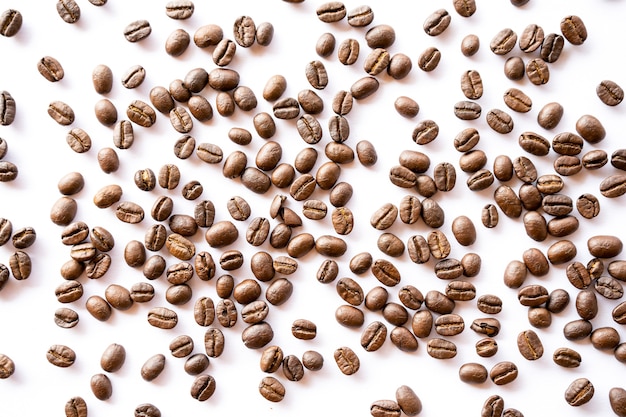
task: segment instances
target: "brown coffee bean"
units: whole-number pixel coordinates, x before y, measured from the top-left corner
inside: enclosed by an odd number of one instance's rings
[[[333,356],[337,365],[341,372],[345,375],[352,375],[356,373],[360,368],[360,361],[357,355],[351,348],[346,346],[337,348],[334,352]]]
[[[424,338],[429,336],[431,332],[433,325],[434,320],[432,313],[428,310],[417,310],[413,316],[411,323],[411,328],[416,337],[420,338]]]
[[[432,357],[436,359],[450,359],[455,357],[457,353],[457,349],[456,345],[452,342],[445,339],[439,338],[433,338],[428,341],[427,346],[427,353]]]
[[[362,310],[356,307],[351,305],[346,304],[338,307],[335,312],[335,317],[338,323],[346,327],[358,328],[362,326],[364,322],[364,314]]]
[[[431,311],[435,313],[442,314],[448,314],[453,312],[456,302],[450,298],[446,295],[436,290],[431,290],[426,293],[425,297],[424,302],[427,308]]]
[[[565,400],[569,405],[574,406],[580,406],[589,402],[592,398],[595,392],[593,384],[589,380],[585,378],[576,378],[567,388],[564,394]]]
[[[390,340],[396,347],[402,351],[407,352],[413,352],[417,350],[418,344],[416,337],[412,334],[410,330],[405,327],[394,327],[390,333]]]
[[[484,365],[477,363],[473,362],[463,364],[459,369],[459,377],[462,382],[476,384],[480,384],[486,381],[488,377],[488,372]]]
[[[541,85],[545,84],[549,81],[550,77],[550,73],[549,68],[546,63],[541,58],[535,58],[528,61],[526,65],[526,73],[527,77],[532,84],[537,85]]]
[[[439,9],[428,15],[423,24],[423,28],[426,34],[430,36],[438,36],[442,34],[449,26],[451,21],[451,17],[448,12],[444,9]]]

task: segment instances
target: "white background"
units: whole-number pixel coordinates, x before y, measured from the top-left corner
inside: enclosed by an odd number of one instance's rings
[[[252,115],[273,107],[260,96],[266,81],[274,74],[283,74],[289,82],[285,96],[297,97],[299,91],[310,88],[304,75],[305,63],[319,58],[326,66],[330,80],[326,89],[318,92],[327,105],[319,118],[325,130],[316,167],[324,163],[332,96],[366,74],[362,68],[368,49],[363,36],[368,28],[351,28],[346,21],[326,25],[314,14],[321,1],[290,4],[283,1],[197,2],[193,18],[181,22],[165,16],[165,1],[109,1],[103,8],[78,0],[82,14],[77,24],[66,24],[58,15],[53,1],[1,1],[0,9],[20,9],[25,21],[17,37],[1,39],[0,90],[10,91],[18,106],[14,124],[0,127],[0,136],[9,143],[7,159],[19,166],[18,180],[0,185],[0,216],[10,220],[15,230],[29,225],[37,229],[37,242],[27,250],[33,260],[33,275],[21,282],[11,278],[0,294],[0,351],[13,359],[17,372],[8,380],[0,380],[0,416],[36,415],[62,416],[66,400],[79,395],[87,401],[90,416],[131,415],[138,403],[153,402],[165,416],[187,415],[368,415],[372,401],[393,397],[397,386],[410,385],[423,402],[422,416],[478,415],[486,398],[495,393],[526,416],[559,415],[612,415],[607,397],[610,387],[626,385],[622,365],[611,353],[594,349],[588,341],[568,342],[562,335],[563,324],[578,318],[573,301],[578,291],[565,278],[565,265],[552,266],[547,277],[528,276],[526,283],[566,289],[573,300],[563,313],[553,315],[552,327],[536,330],[545,347],[544,357],[532,363],[524,359],[516,348],[517,333],[530,328],[526,308],[518,303],[516,290],[505,287],[501,278],[506,265],[531,246],[545,251],[557,238],[536,242],[526,236],[521,220],[503,216],[495,229],[485,229],[480,222],[481,208],[490,201],[497,183],[479,194],[468,191],[452,141],[457,133],[470,125],[482,133],[477,148],[487,152],[489,168],[497,155],[524,156],[516,141],[520,133],[533,130],[551,140],[557,132],[574,131],[576,120],[585,113],[597,116],[606,128],[607,139],[595,145],[585,144],[583,153],[595,148],[611,152],[624,146],[624,107],[607,107],[596,97],[595,88],[605,78],[626,86],[622,66],[625,2],[617,0],[531,1],[519,9],[506,0],[477,2],[477,13],[466,19],[455,13],[451,1],[410,2],[370,0],[376,24],[391,24],[397,37],[389,52],[408,54],[414,65],[410,75],[400,82],[380,74],[381,87],[375,95],[356,104],[349,115],[351,147],[364,138],[375,145],[379,158],[376,165],[366,169],[358,161],[342,166],[341,180],[351,182],[355,193],[348,206],[356,215],[355,231],[345,237],[350,250],[338,260],[341,275],[355,278],[366,292],[380,284],[370,273],[354,277],[347,266],[352,255],[368,250],[376,258],[388,258],[375,247],[379,232],[368,225],[371,214],[385,202],[395,203],[412,191],[393,186],[387,176],[402,149],[427,152],[433,165],[446,161],[458,167],[456,189],[434,196],[447,214],[442,230],[451,240],[453,258],[475,251],[482,257],[482,273],[470,279],[479,294],[497,294],[503,301],[497,356],[478,358],[473,345],[482,337],[468,328],[473,319],[483,316],[472,301],[457,303],[456,311],[466,319],[466,331],[451,338],[460,350],[455,358],[443,361],[429,357],[424,338],[415,353],[402,352],[388,340],[378,352],[366,353],[359,344],[362,329],[344,329],[334,318],[335,309],[342,304],[333,284],[321,285],[314,276],[324,257],[313,252],[298,260],[299,270],[291,277],[295,292],[284,306],[272,307],[268,320],[276,333],[271,343],[298,357],[311,348],[323,354],[326,363],[320,372],[307,372],[301,381],[293,383],[277,372],[288,393],[281,403],[269,403],[256,388],[264,376],[259,367],[260,351],[247,349],[240,340],[244,322],[224,331],[227,350],[206,369],[218,381],[214,396],[200,403],[188,394],[194,378],[183,371],[184,360],[172,357],[167,346],[176,335],[189,334],[195,341],[194,353],[203,352],[204,331],[193,319],[193,302],[202,295],[218,300],[214,281],[192,280],[193,300],[177,308],[179,325],[170,331],[153,328],[145,320],[149,308],[165,305],[166,278],[151,281],[157,292],[153,302],[114,312],[109,322],[99,322],[85,310],[84,301],[113,283],[128,287],[145,279],[140,270],[128,267],[121,256],[128,240],[143,240],[145,230],[154,223],[148,213],[158,195],[168,194],[175,200],[175,213],[193,214],[194,203],[180,197],[181,185],[196,179],[205,187],[201,199],[210,199],[216,205],[216,221],[229,219],[225,201],[238,194],[252,205],[252,217],[268,215],[272,196],[289,192],[272,187],[266,195],[257,195],[221,175],[221,165],[208,165],[195,157],[178,161],[171,149],[179,137],[163,114],[149,130],[135,125],[135,142],[131,149],[119,151],[121,170],[107,175],[100,170],[95,159],[99,149],[112,146],[112,129],[97,122],[92,107],[101,98],[91,84],[91,72],[97,64],[107,64],[115,75],[113,91],[105,96],[116,105],[120,120],[132,99],[145,100],[152,86],[168,84],[196,67],[214,69],[210,51],[191,45],[183,55],[174,59],[164,52],[166,36],[179,27],[193,34],[202,24],[217,23],[232,40],[232,24],[241,14],[274,24],[275,35],[270,47],[239,48],[231,67],[241,73],[241,84],[253,88],[260,102],[255,110],[223,118],[216,113],[210,122],[196,122],[191,133],[198,141],[218,144],[226,155],[238,149],[246,152],[250,166],[263,140],[253,132]],[[86,294],[70,306],[80,314],[80,322],[74,329],[61,329],[53,323],[54,311],[61,306],[53,292],[63,280],[58,270],[69,257],[69,248],[60,243],[61,228],[49,220],[50,209],[59,196],[57,181],[72,170],[84,174],[86,187],[75,197],[79,207],[76,219],[112,231],[116,242],[111,270],[99,281],[80,277]],[[590,35],[582,47],[567,43],[559,60],[550,66],[550,83],[536,87],[526,79],[511,82],[503,74],[504,57],[493,55],[488,44],[497,31],[510,26],[519,35],[528,24],[537,23],[547,32],[560,33],[560,20],[571,13],[581,16]],[[599,170],[568,177],[563,192],[575,199],[585,191],[600,196],[601,215],[591,221],[580,218],[580,229],[569,237],[578,247],[577,261],[588,262],[587,238],[600,234],[625,235],[621,197],[613,200],[601,197],[597,186],[603,178],[619,171],[608,165]],[[118,221],[112,209],[97,209],[91,201],[96,190],[113,182],[124,187],[123,199],[141,204],[147,217],[139,226]],[[517,363],[520,376],[510,385],[497,386],[490,381],[474,386],[459,381],[458,369],[465,362],[480,362],[488,368],[505,359]],[[101,353],[111,343],[123,344],[128,354],[125,365],[110,375],[114,393],[108,401],[97,400],[88,387],[91,376],[102,371],[99,364]],[[454,103],[464,99],[459,82],[462,71],[477,69],[483,78],[482,119],[468,122],[457,119],[452,112]],[[77,114],[73,127],[82,127],[93,138],[92,150],[76,155],[64,140],[69,127],[58,126],[45,112],[54,99],[68,103]],[[402,274],[401,286],[389,289],[390,301],[398,301],[396,290],[410,283],[422,291],[444,290],[447,283],[434,276],[432,263],[414,265],[406,254],[393,261]],[[315,54],[315,42],[323,32],[334,32],[338,42],[353,37],[362,45],[358,62],[349,68],[337,62],[336,52],[324,60]],[[147,167],[156,172],[166,163],[176,163],[182,172],[181,184],[176,190],[140,191],[133,183],[134,172]],[[295,121],[276,120],[284,162],[291,163],[305,145],[295,130]],[[597,390],[591,402],[579,408],[570,407],[562,397],[567,386],[579,376],[589,378]],[[274,257],[285,253],[266,244],[255,249],[244,241],[247,222],[236,222],[241,238],[230,249],[241,249],[247,262],[233,274],[237,282],[252,277],[248,262],[254,251],[268,250]],[[463,213],[475,223],[479,239],[468,248],[457,244],[449,230],[452,220]],[[340,346],[350,346],[361,358],[361,369],[353,376],[342,375],[333,360],[333,351]],[[438,8],[446,8],[453,18],[450,27],[440,37],[429,37],[421,27],[426,17]],[[560,101],[566,112],[555,130],[545,131],[536,124],[537,112],[550,101]],[[518,87],[533,99],[533,109],[525,115],[508,111],[501,98],[509,87]],[[76,350],[77,362],[68,369],[57,368],[47,362],[45,353],[52,344],[64,344]],[[514,117],[515,129],[505,136],[492,131],[483,118],[491,108],[505,109]],[[412,142],[411,133],[418,120],[434,119],[441,129],[436,141],[421,147]],[[54,85],[37,73],[36,62],[47,54],[60,60],[66,77]],[[165,370],[154,382],[145,382],[138,373],[145,360],[159,352],[167,357]],[[122,29],[136,19],[148,19],[153,33],[141,43],[126,42]],[[315,321],[319,333],[313,341],[300,341],[291,336],[290,325],[297,317]],[[557,347],[572,347],[582,355],[582,365],[575,369],[561,368],[551,360]],[[420,53],[432,45],[441,50],[443,59],[435,72],[424,73],[416,65]],[[417,100],[421,109],[416,119],[405,119],[394,112],[393,101],[402,94]],[[598,297],[601,306],[593,327],[615,326],[624,339],[624,329],[612,321],[611,310],[622,300],[612,301]],[[138,89],[126,90],[119,81],[126,70],[137,63],[146,68],[146,79]],[[413,234],[427,235],[431,230],[421,222],[407,227],[398,220],[390,230],[405,242]],[[229,141],[227,131],[233,126],[248,128],[254,135],[251,145],[243,147]],[[321,222],[306,220],[297,233],[334,234],[329,216]],[[460,53],[461,39],[472,32],[480,37],[481,49],[469,59]],[[553,151],[546,158],[529,155],[541,174],[552,173]],[[222,250],[209,248],[201,229],[193,238],[198,251],[208,250],[217,262]],[[7,264],[14,247],[9,243],[0,248],[0,262]],[[364,308],[366,325],[383,316]],[[288,198],[286,205],[301,214],[301,203]],[[214,105],[216,93],[208,87],[202,93]],[[313,196],[328,203],[328,192],[318,189]],[[515,178],[507,184],[517,190],[522,183]],[[161,250],[169,265],[178,261]],[[349,11],[362,3],[345,3]],[[513,53],[530,59],[516,47]]]

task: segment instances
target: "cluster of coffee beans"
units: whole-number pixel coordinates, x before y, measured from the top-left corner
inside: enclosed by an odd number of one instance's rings
[[[0,269],[0,295],[17,293],[9,280],[60,273],[60,284],[47,276],[42,285],[53,283],[56,304],[43,304],[66,339],[36,348],[54,368],[69,368],[59,378],[91,372],[86,395],[72,383],[62,395],[67,417],[87,417],[89,403],[99,410],[123,396],[124,377],[158,390],[173,373],[166,364],[181,359],[182,372],[191,378],[184,390],[193,403],[219,404],[233,390],[242,398],[259,397],[274,412],[323,378],[348,376],[360,388],[363,379],[377,379],[355,407],[376,416],[414,416],[450,401],[448,391],[475,386],[497,390],[470,414],[493,417],[524,415],[503,403],[509,388],[522,381],[534,385],[527,364],[541,364],[546,350],[553,349],[551,371],[579,369],[561,389],[566,406],[584,406],[603,389],[616,416],[626,416],[626,391],[584,376],[588,348],[613,354],[618,366],[626,362],[626,344],[620,336],[626,317],[622,283],[626,278],[621,229],[595,232],[602,204],[610,205],[626,193],[626,150],[598,148],[611,133],[597,116],[582,114],[571,128],[546,138],[567,114],[567,106],[549,100],[531,121],[533,88],[549,89],[574,53],[585,53],[587,26],[581,17],[565,9],[551,32],[532,22],[519,31],[507,26],[488,36],[472,34],[462,36],[459,61],[473,65],[458,72],[461,98],[413,90],[413,82],[436,85],[449,69],[448,44],[454,39],[456,18],[466,22],[489,6],[470,0],[452,0],[448,6],[418,6],[424,23],[415,25],[428,42],[415,50],[398,51],[398,38],[407,36],[406,28],[374,21],[379,12],[367,5],[352,6],[335,1],[282,0],[280,6],[320,31],[315,42],[298,44],[310,57],[293,77],[275,63],[291,59],[280,38],[302,35],[285,32],[278,13],[273,23],[261,22],[237,9],[232,20],[211,24],[191,0],[173,0],[157,6],[166,19],[131,17],[116,31],[130,53],[164,60],[161,68],[144,62],[117,67],[117,60],[103,54],[79,64],[41,53],[35,64],[48,112],[52,135],[62,128],[69,149],[53,151],[68,160],[55,163],[48,173],[63,170],[47,217],[60,235],[61,247],[41,270],[24,250],[36,241],[34,226],[14,231],[9,218],[0,217],[0,247],[11,240],[16,251]],[[432,358],[444,372],[407,383],[386,379],[386,371],[374,363],[400,354],[410,373]],[[4,90],[0,94],[0,125],[15,129],[31,111],[28,97],[14,96]],[[500,60],[499,74],[512,84],[500,94],[507,111],[489,101],[498,75],[480,69],[481,43],[487,39],[490,52]],[[93,21],[77,0],[57,0],[57,14],[79,37]],[[20,42],[30,23],[11,8],[0,15],[0,35]],[[602,76],[593,93],[605,108],[618,108],[625,95],[618,83]],[[135,416],[158,417],[166,407],[186,401],[168,395],[148,401],[133,399]],[[8,187],[38,187],[17,177],[17,165],[4,160],[8,143],[0,138],[0,181]],[[72,104],[67,88],[75,77],[85,79],[96,98]],[[18,351],[9,358],[0,342],[0,380],[21,370]],[[579,318],[563,324],[564,343],[555,348],[550,324],[563,318],[572,303]],[[262,86],[248,72],[266,73],[259,63],[267,54],[275,60]],[[527,237],[534,243],[519,255],[497,244],[511,239],[514,248]],[[382,399],[378,382],[397,387],[394,399]],[[491,144],[510,135],[524,125],[516,140],[502,148]],[[376,100],[392,89],[400,92],[391,103]],[[384,106],[393,107],[398,120],[381,118]],[[444,398],[424,389],[447,384]],[[21,167],[37,172],[25,157],[15,156]],[[88,0],[106,14],[107,0]],[[450,363],[458,381],[445,380]],[[109,331],[127,341],[110,344]],[[480,212],[463,198],[481,200]],[[524,8],[529,0],[511,1],[512,7]],[[494,237],[485,239],[475,219]],[[463,174],[470,197],[457,182]],[[498,234],[519,230],[512,239]],[[450,135],[450,127],[462,126],[457,135]],[[73,343],[90,347],[84,354]],[[88,360],[91,349],[100,360]],[[334,367],[323,366],[332,356]],[[170,344],[160,345],[164,333]],[[422,342],[427,356],[419,356]]]

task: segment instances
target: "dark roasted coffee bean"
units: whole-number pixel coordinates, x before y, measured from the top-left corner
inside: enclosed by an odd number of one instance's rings
[[[485,227],[489,228],[493,228],[497,226],[499,219],[498,211],[495,205],[491,204],[486,204],[488,205],[484,206],[481,212],[481,221]]]
[[[589,402],[592,398],[595,392],[593,384],[586,378],[581,378],[574,379],[564,392],[565,401],[570,405],[573,406],[580,406]]]
[[[504,73],[507,78],[516,81],[521,80],[524,76],[526,71],[524,62],[522,58],[518,56],[513,56],[508,58],[505,62],[504,67]]]
[[[577,320],[571,321],[566,324],[563,329],[563,333],[566,339],[571,340],[581,340],[587,338],[591,334],[592,330],[592,325],[590,321],[583,319],[579,319]]]
[[[274,268],[272,256],[267,252],[262,251],[254,253],[251,258],[250,265],[253,275],[260,281],[265,282],[269,281],[274,277],[276,272]]]
[[[536,360],[540,358],[543,354],[544,350],[543,345],[538,335],[532,330],[526,330],[519,333],[517,339],[517,343],[518,349],[524,358],[530,361]]]
[[[600,100],[605,104],[609,106],[615,106],[621,103],[624,98],[624,92],[622,88],[615,82],[611,80],[603,80],[596,88],[596,93]]]
[[[602,150],[592,150],[583,155],[581,159],[582,164],[583,168],[590,170],[595,170],[601,168],[609,162],[608,156],[606,152]]]
[[[451,17],[448,12],[444,9],[439,9],[428,15],[423,24],[423,28],[426,34],[430,36],[437,36],[442,34],[449,26],[451,21]]]
[[[576,15],[570,15],[563,18],[560,23],[560,29],[563,35],[567,41],[574,45],[582,45],[587,38],[587,31],[586,27],[584,23],[580,17]]]
[[[623,248],[622,240],[619,237],[610,235],[596,235],[588,239],[587,246],[590,254],[595,257],[602,258],[609,258],[614,257],[620,254]]]
[[[574,368],[580,366],[582,359],[580,354],[574,350],[570,348],[562,347],[555,350],[553,354],[553,361],[558,365],[567,368]]]
[[[604,127],[600,121],[596,117],[587,114],[580,117],[576,122],[576,130],[579,135],[588,142],[594,144],[599,142],[603,140],[606,135],[606,131]]]
[[[611,198],[615,198],[620,196],[626,193],[626,175],[620,174],[613,174],[615,175],[610,175],[603,180],[602,181],[599,186],[600,192],[604,197]]]
[[[487,113],[486,118],[488,125],[495,131],[502,134],[506,134],[511,132],[513,130],[514,124],[513,120],[509,114],[499,109],[492,109]]]
[[[177,101],[182,102],[186,102],[191,98],[192,94],[191,90],[185,85],[183,79],[176,79],[169,83],[169,92],[172,98]],[[235,87],[235,86],[228,85],[228,87],[232,87],[231,89]]]
[[[215,392],[216,384],[214,377],[210,375],[206,374],[201,374],[196,377],[191,387],[190,391],[191,397],[199,401],[205,401],[209,399]]]
[[[390,26],[385,24],[381,24],[372,27],[366,32],[365,37],[366,42],[369,47],[373,49],[378,48],[388,48],[395,42],[396,36],[395,30]]]
[[[442,314],[447,314],[451,313],[454,309],[455,305],[455,301],[443,293],[439,291],[435,290],[431,290],[426,293],[424,302],[428,309],[435,313]]]
[[[495,190],[494,194],[494,198],[497,204],[506,216],[513,218],[517,218],[521,215],[522,207],[521,201],[514,191],[507,185],[502,184]]]
[[[434,228],[439,228],[444,224],[445,220],[445,214],[443,210],[436,200],[429,198],[425,198],[422,202],[422,218],[427,226]]]
[[[517,41],[517,35],[512,29],[508,28],[504,28],[497,33],[490,41],[490,48],[494,54],[499,55],[505,55],[509,53],[514,47]]]
[[[589,289],[579,291],[575,301],[576,309],[579,316],[584,320],[590,320],[596,317],[598,310],[598,303],[596,293]]]
[[[552,147],[555,152],[561,155],[578,155],[582,151],[583,143],[583,139],[579,136],[573,133],[569,132],[563,132],[556,135],[555,136],[552,141]]]
[[[438,190],[446,192],[452,190],[456,182],[456,172],[454,167],[452,164],[445,162],[437,164],[434,168],[433,177]]]

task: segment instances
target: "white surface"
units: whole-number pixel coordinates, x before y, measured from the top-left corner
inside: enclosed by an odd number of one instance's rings
[[[525,284],[540,283],[550,290],[564,287],[573,300],[564,312],[553,316],[552,327],[536,330],[546,348],[543,358],[529,363],[517,352],[516,335],[531,327],[514,291],[501,282],[505,265],[531,246],[546,251],[556,238],[536,243],[526,236],[521,220],[502,216],[498,227],[488,231],[480,222],[480,209],[489,201],[497,184],[478,194],[468,190],[451,141],[460,130],[471,125],[482,133],[478,148],[487,152],[489,168],[499,153],[515,157],[526,153],[517,145],[518,134],[530,129],[550,139],[559,131],[573,131],[577,118],[586,113],[599,117],[608,132],[605,140],[596,145],[585,144],[583,153],[597,147],[610,153],[623,146],[624,105],[610,108],[599,101],[594,88],[606,78],[625,86],[621,55],[626,5],[623,1],[531,1],[520,9],[505,1],[477,1],[478,11],[469,19],[455,13],[451,1],[407,2],[370,0],[377,24],[391,24],[398,37],[389,52],[409,54],[415,66],[402,82],[382,74],[378,94],[355,105],[348,117],[351,130],[348,146],[366,138],[374,144],[380,157],[375,167],[365,168],[357,162],[343,166],[341,179],[354,185],[354,195],[349,205],[357,217],[355,230],[345,238],[350,249],[339,261],[341,276],[351,276],[347,261],[360,251],[370,251],[375,258],[387,258],[375,247],[379,233],[369,225],[369,216],[386,201],[397,204],[408,191],[389,184],[388,171],[404,148],[428,153],[432,167],[443,160],[456,164],[458,177],[454,191],[434,196],[447,213],[443,230],[452,241],[452,257],[460,258],[468,251],[479,253],[483,261],[480,275],[470,279],[479,294],[494,293],[504,300],[496,357],[478,358],[473,346],[481,337],[468,328],[472,320],[483,316],[472,301],[457,303],[456,311],[466,319],[466,331],[452,338],[460,351],[453,360],[436,360],[427,355],[425,339],[414,353],[401,352],[388,340],[378,352],[366,353],[359,344],[362,329],[345,329],[335,321],[334,311],[342,303],[333,284],[321,285],[314,277],[323,257],[313,252],[299,260],[299,269],[291,278],[295,291],[285,306],[272,307],[268,320],[276,333],[272,343],[297,356],[312,348],[325,356],[324,370],[306,373],[303,381],[291,382],[276,372],[288,392],[283,402],[273,404],[260,397],[257,387],[263,375],[258,364],[261,351],[247,349],[241,341],[242,320],[233,329],[224,329],[227,350],[206,369],[217,381],[216,393],[206,402],[197,402],[188,393],[194,378],[183,371],[184,359],[172,358],[167,345],[177,334],[193,336],[196,352],[203,352],[204,329],[193,322],[193,301],[206,294],[217,301],[213,281],[192,280],[193,300],[184,306],[172,307],[180,314],[177,328],[167,331],[150,327],[145,319],[149,308],[165,305],[166,278],[151,281],[158,292],[153,302],[114,312],[109,322],[98,322],[84,309],[84,300],[115,282],[128,287],[144,279],[140,269],[129,268],[121,258],[125,244],[131,239],[143,240],[145,230],[154,222],[148,212],[158,195],[167,194],[175,199],[175,213],[192,213],[194,203],[180,198],[181,185],[195,178],[205,186],[201,198],[214,201],[217,220],[230,219],[224,203],[236,194],[251,202],[253,216],[269,217],[269,204],[276,193],[289,194],[274,187],[262,197],[221,175],[221,165],[209,166],[194,156],[182,162],[171,153],[178,136],[162,113],[152,128],[135,127],[135,145],[120,152],[121,170],[108,176],[97,167],[96,154],[101,147],[112,146],[112,130],[97,123],[92,108],[100,98],[91,85],[91,70],[100,63],[110,66],[115,76],[113,92],[106,95],[116,105],[120,120],[132,99],[145,100],[152,86],[165,85],[196,67],[214,68],[210,53],[192,44],[180,58],[169,57],[164,50],[165,38],[178,27],[192,34],[203,24],[217,23],[232,40],[232,24],[239,15],[250,15],[257,24],[269,20],[276,30],[270,47],[239,48],[231,66],[241,74],[241,83],[254,89],[259,100],[257,110],[224,118],[216,113],[212,121],[195,124],[191,133],[198,142],[218,143],[226,156],[238,148],[247,153],[250,166],[264,140],[255,135],[251,144],[243,148],[229,141],[226,134],[233,125],[253,130],[251,117],[258,111],[271,112],[271,104],[261,98],[262,87],[271,75],[282,74],[288,79],[287,97],[309,87],[304,74],[305,63],[316,59],[315,42],[323,32],[334,32],[338,43],[349,37],[359,40],[362,54],[351,68],[339,64],[335,54],[323,60],[331,79],[326,89],[318,92],[327,105],[319,118],[325,130],[316,167],[325,161],[322,148],[330,140],[327,128],[332,96],[366,74],[361,68],[369,49],[363,38],[366,29],[320,22],[314,13],[321,0],[292,5],[283,1],[197,2],[193,18],[178,22],[165,16],[165,1],[110,1],[102,8],[81,0],[81,21],[71,26],[60,19],[52,2],[2,2],[2,8],[20,9],[25,21],[17,37],[1,39],[0,89],[9,91],[17,102],[17,116],[13,125],[0,127],[0,135],[10,144],[6,159],[18,164],[18,180],[0,185],[0,216],[11,220],[15,230],[28,225],[37,230],[37,243],[27,250],[33,261],[33,274],[25,281],[10,280],[0,294],[0,351],[15,360],[17,372],[9,379],[0,381],[0,416],[60,415],[68,398],[81,395],[87,402],[90,416],[131,415],[138,403],[153,402],[164,415],[368,415],[372,401],[393,397],[397,386],[409,384],[423,401],[423,416],[478,415],[486,398],[497,393],[526,416],[559,415],[612,415],[608,401],[609,388],[624,385],[623,366],[610,353],[596,350],[587,342],[569,342],[562,335],[563,324],[578,318],[573,302],[577,292],[565,278],[565,266],[553,266],[546,277],[528,277]],[[110,230],[116,239],[111,270],[98,281],[80,277],[86,294],[70,306],[80,314],[79,326],[68,330],[55,326],[53,312],[61,306],[53,292],[62,281],[58,271],[70,254],[59,238],[62,228],[49,221],[49,209],[59,196],[56,182],[70,171],[79,171],[86,177],[85,189],[75,196],[80,208],[75,219]],[[559,33],[560,20],[571,13],[582,17],[590,35],[582,47],[566,43],[561,59],[550,66],[550,82],[541,86],[507,80],[502,69],[506,57],[495,56],[488,48],[491,37],[507,26],[519,33],[530,23],[540,24],[546,33]],[[574,199],[585,191],[600,197],[601,215],[592,221],[581,219],[580,229],[570,237],[578,246],[577,260],[586,263],[590,258],[585,241],[595,234],[625,235],[621,198],[610,200],[599,195],[599,181],[618,170],[610,166],[566,178],[565,192]],[[485,94],[479,101],[485,115],[491,107],[506,110],[514,117],[515,130],[506,136],[491,131],[483,118],[468,123],[457,119],[451,111],[455,102],[465,99],[458,84],[462,70],[475,69],[483,76]],[[117,220],[112,209],[98,210],[91,201],[96,190],[113,182],[122,185],[125,199],[141,203],[147,214],[141,225],[128,225]],[[488,368],[507,359],[519,365],[519,378],[509,385],[499,387],[488,381],[475,387],[459,381],[458,369],[465,362],[480,362]],[[91,375],[102,372],[98,360],[110,343],[124,344],[128,356],[121,370],[110,375],[114,395],[107,401],[98,401],[88,388]],[[93,139],[93,148],[85,154],[75,154],[64,141],[69,128],[57,125],[45,112],[52,100],[66,101],[77,113],[73,127],[83,127]],[[435,277],[432,262],[415,266],[405,254],[394,261],[402,275],[401,285],[390,290],[390,299],[398,302],[396,290],[407,283],[423,291],[444,290],[447,283]],[[164,163],[177,163],[183,175],[177,190],[142,192],[133,184],[133,172],[148,167],[157,172]],[[283,146],[283,161],[291,163],[305,144],[296,133],[294,121],[277,120],[278,131],[274,139]],[[569,407],[562,397],[566,387],[577,377],[589,378],[597,390],[591,402],[580,408]],[[461,248],[450,232],[451,221],[461,213],[471,217],[479,234],[476,244]],[[333,361],[333,351],[340,346],[351,346],[361,359],[361,369],[354,376],[343,376]],[[283,253],[268,246],[252,247],[244,241],[247,222],[236,222],[241,235],[235,247],[245,253],[245,267],[232,273],[237,281],[252,277],[248,261],[256,250],[269,250],[275,257]],[[538,111],[549,101],[559,101],[566,110],[556,130],[546,132],[535,123]],[[442,36],[431,38],[422,31],[423,20],[442,6],[450,12],[453,22]],[[533,99],[533,109],[525,115],[506,109],[501,96],[510,87],[520,88]],[[437,121],[441,132],[433,143],[419,148],[410,138],[414,125],[425,118]],[[76,350],[77,362],[68,369],[55,368],[44,355],[51,344],[64,344]],[[66,72],[60,83],[48,83],[36,70],[36,61],[46,54],[58,58]],[[145,360],[158,352],[167,355],[166,371],[153,382],[145,382],[138,372]],[[121,35],[126,24],[138,19],[149,19],[153,32],[146,40],[132,45]],[[584,360],[578,369],[563,369],[552,362],[552,352],[563,345],[579,351]],[[318,325],[318,336],[310,342],[292,337],[289,326],[297,318],[308,318]],[[431,45],[443,51],[438,70],[426,74],[416,67],[419,54]],[[124,71],[137,63],[145,67],[148,76],[141,87],[129,91],[119,83]],[[396,114],[392,103],[400,95],[412,96],[420,105],[420,114],[411,121]],[[600,310],[593,327],[615,326],[624,339],[624,329],[611,320],[611,309],[623,300],[611,301],[599,297]],[[470,32],[480,36],[481,50],[471,59],[460,54],[460,40]],[[319,223],[305,219],[298,233],[334,234],[329,216]],[[431,232],[422,222],[408,227],[398,220],[390,230],[406,241],[410,235]],[[202,229],[193,238],[198,251],[208,250],[217,262],[222,251],[208,247]],[[531,157],[541,174],[552,173],[553,151],[546,157]],[[355,278],[366,292],[380,283],[369,273]],[[0,248],[0,261],[6,264],[13,249],[10,243]],[[366,324],[383,318],[380,314],[364,310]],[[301,204],[289,198],[286,205],[301,214]],[[318,189],[313,196],[328,202],[328,193]],[[214,105],[215,93],[208,88],[202,92]],[[522,183],[515,179],[508,182],[516,191]],[[178,261],[161,250],[169,265]],[[362,3],[345,3],[349,10]]]

